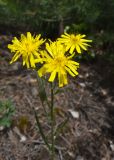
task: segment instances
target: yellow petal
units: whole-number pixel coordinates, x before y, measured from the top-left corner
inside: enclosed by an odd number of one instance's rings
[[[21,56],[20,53],[17,52],[13,57],[11,61],[10,60],[10,64],[14,62]]]
[[[63,87],[63,78],[61,73],[59,71],[58,75],[59,83],[59,87]]]
[[[53,82],[56,76],[56,70],[54,70],[51,74],[51,75],[49,79],[50,82]]]
[[[72,54],[75,48],[75,45],[72,45],[70,49],[70,54]]]
[[[46,70],[45,65],[42,67],[37,71],[39,76],[42,77],[46,72]]]
[[[31,53],[30,57],[30,61],[31,67],[35,68],[35,64],[33,55]]]
[[[81,52],[79,45],[76,44],[76,49],[78,53],[82,53]]]

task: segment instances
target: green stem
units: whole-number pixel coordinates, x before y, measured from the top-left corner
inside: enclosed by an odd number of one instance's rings
[[[44,142],[49,150],[51,149],[49,144],[46,138],[42,129],[42,127],[40,123],[39,118],[34,108],[33,109],[34,113],[37,124],[37,125],[39,129],[39,131],[41,135]]]
[[[37,78],[38,87],[40,100],[41,100],[42,106],[44,110],[46,116],[48,119],[48,114],[45,107],[44,103],[45,99],[47,103],[47,97],[46,93],[43,79],[39,78],[36,70],[34,70]],[[42,127],[40,123],[39,118],[33,106],[33,109],[35,117],[39,131],[43,140],[45,144],[49,150],[50,152],[51,150],[51,146],[50,146],[46,137],[43,131]]]
[[[51,139],[52,143],[51,150],[52,151],[51,154],[51,160],[54,160],[55,153],[54,148],[54,107],[53,109],[54,105],[54,92],[52,82],[51,85]]]

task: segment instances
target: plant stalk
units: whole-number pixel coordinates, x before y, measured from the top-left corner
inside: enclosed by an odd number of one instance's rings
[[[54,160],[55,155],[54,144],[55,146],[54,141],[54,92],[52,82],[51,84],[51,144],[52,142],[51,149],[51,160]]]
[[[43,140],[45,144],[49,150],[51,149],[46,137],[45,137],[44,133],[42,129],[42,127],[40,123],[39,118],[34,108],[33,107],[35,117],[39,131]]]

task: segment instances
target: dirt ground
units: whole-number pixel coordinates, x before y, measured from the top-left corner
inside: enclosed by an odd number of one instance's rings
[[[79,76],[75,78],[70,79],[69,85],[63,88],[61,92],[55,96],[55,107],[58,112],[56,115],[56,125],[63,121],[66,117],[70,117],[69,118],[68,122],[63,130],[56,140],[56,160],[114,160],[114,92],[114,66],[111,64],[109,64],[98,58],[91,63],[81,63],[79,71]],[[49,155],[43,143],[39,133],[37,129],[31,104],[33,105],[38,112],[42,125],[46,135],[48,135],[50,129],[45,118],[44,117],[43,110],[38,94],[38,89],[37,82],[35,74],[31,71],[26,69],[22,67],[20,62],[10,65],[9,62],[11,58],[11,55],[6,48],[7,43],[9,42],[12,37],[2,36],[0,38],[0,100],[5,100],[10,99],[13,103],[16,110],[14,115],[12,118],[13,122],[11,127],[6,129],[1,129],[0,134],[0,160],[49,160]],[[21,121],[25,121],[23,126],[21,125]],[[48,86],[46,90],[49,90]]]

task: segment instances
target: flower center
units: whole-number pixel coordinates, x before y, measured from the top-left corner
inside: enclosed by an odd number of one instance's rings
[[[34,44],[29,43],[31,42],[26,42],[25,45],[25,49],[28,53],[29,54],[34,51]]]
[[[71,38],[72,43],[75,43],[79,41],[79,37],[75,36],[74,36],[72,33]]]
[[[58,57],[55,59],[55,63],[56,67],[64,67],[66,63],[67,60],[66,57]]]

